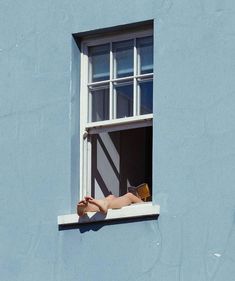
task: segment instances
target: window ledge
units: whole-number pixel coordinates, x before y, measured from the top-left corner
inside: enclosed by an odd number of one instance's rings
[[[74,214],[62,215],[58,216],[58,226],[64,226],[74,224],[80,224],[97,222],[102,221],[106,221],[123,219],[127,219],[140,217],[153,216],[158,216],[160,213],[160,206],[158,205],[153,205],[152,202],[145,202],[147,203],[133,204],[132,205],[118,209],[109,209],[107,213],[108,214],[97,213],[99,212],[89,212],[84,216],[80,217],[76,214]]]

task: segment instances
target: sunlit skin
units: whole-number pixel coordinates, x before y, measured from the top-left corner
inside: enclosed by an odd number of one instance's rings
[[[89,196],[85,196],[83,200],[80,201],[77,205],[77,213],[80,217],[86,214],[86,212],[100,212],[106,214],[109,208],[110,209],[118,209],[132,204],[133,203],[139,203],[143,202],[142,200],[133,194],[129,192],[124,195],[119,197],[113,196],[115,195],[110,195],[102,199],[94,199],[93,197]]]

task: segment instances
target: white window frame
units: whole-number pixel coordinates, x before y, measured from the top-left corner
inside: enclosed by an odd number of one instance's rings
[[[113,119],[114,114],[113,107],[114,109],[112,95],[110,95],[109,108],[109,113],[110,119],[96,122],[88,122],[88,112],[89,108],[88,93],[88,84],[96,85],[103,84],[103,82],[88,83],[89,69],[88,47],[95,46],[111,42],[115,42],[132,39],[149,36],[153,36],[153,29],[148,29],[146,30],[132,32],[110,36],[105,36],[101,38],[89,38],[84,40],[81,45],[81,73],[80,96],[80,190],[79,199],[83,198],[86,194],[90,194],[91,190],[91,144],[88,140],[88,135],[103,132],[108,132],[133,128],[152,126],[153,114],[139,115],[139,105],[138,101],[139,99],[137,91],[137,78],[148,78],[153,79],[153,73],[137,75],[136,71],[137,69],[137,55],[136,43],[134,49],[134,75],[130,77],[106,80],[109,85],[111,90],[113,82],[133,79],[134,94],[133,99],[134,106],[133,111],[133,116],[123,118]],[[112,51],[111,49],[110,62],[110,71],[112,72],[113,68]],[[111,72],[110,77],[113,77]]]

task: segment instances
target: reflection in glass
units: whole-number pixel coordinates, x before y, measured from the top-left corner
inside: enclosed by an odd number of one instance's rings
[[[91,90],[90,94],[91,100],[91,104],[90,102],[91,108],[91,122],[93,122],[105,120],[109,119],[109,88],[105,88],[101,89]]]
[[[106,80],[110,79],[109,78],[109,69],[110,65],[109,63],[110,59],[109,52],[109,44],[104,44],[106,45],[101,45],[89,48],[89,52],[90,68],[91,66],[90,72],[90,76],[91,76],[89,80],[91,82],[96,82]]]
[[[133,74],[133,53],[134,41],[132,40],[128,40],[126,41],[118,42],[113,44],[113,51],[115,62],[115,67],[114,71],[115,75],[115,78],[119,78],[123,77],[132,76]]]
[[[117,100],[116,101],[117,105],[116,112],[116,118],[119,118],[133,116],[133,84],[126,84],[124,85],[116,86],[115,88],[116,92],[116,96]]]
[[[147,82],[143,82],[139,83],[140,89],[140,114],[148,114],[153,112],[153,81],[145,81]]]
[[[143,38],[137,39],[137,47],[139,52],[139,56],[140,74],[152,73],[153,71],[153,37],[151,36],[147,37],[145,37]]]

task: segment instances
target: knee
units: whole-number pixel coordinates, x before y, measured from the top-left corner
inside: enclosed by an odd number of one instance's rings
[[[131,203],[135,203],[142,202],[142,200],[138,197],[133,194],[134,193],[129,192],[126,194]]]
[[[131,196],[134,195],[130,192],[127,192],[126,194],[127,196]]]
[[[127,198],[131,200],[132,202],[133,199],[133,195],[134,197],[133,193],[129,192],[126,193]]]

